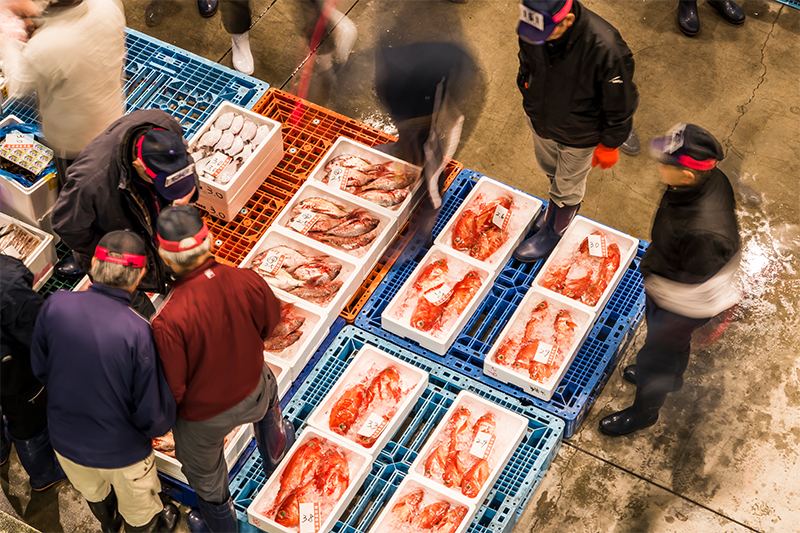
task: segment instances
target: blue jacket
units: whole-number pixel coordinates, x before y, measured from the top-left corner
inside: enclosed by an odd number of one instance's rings
[[[121,468],[145,459],[151,452],[151,439],[163,435],[172,428],[176,412],[175,402],[161,370],[149,323],[129,308],[130,294],[123,290],[95,283],[85,292],[59,291],[46,300],[37,319],[31,351],[31,362],[34,373],[48,392],[47,410],[51,443],[58,453],[78,464],[94,468]]]

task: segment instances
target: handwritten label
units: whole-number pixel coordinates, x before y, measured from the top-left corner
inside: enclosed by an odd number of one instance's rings
[[[346,169],[342,167],[335,167],[330,174],[328,184],[343,190],[346,188],[351,177],[351,173],[349,169]]]
[[[319,531],[320,528],[319,503],[299,503],[299,519],[300,533],[315,533]]]
[[[295,217],[291,222],[290,227],[301,234],[305,234],[309,232],[319,218],[320,217],[311,211],[303,211]]]
[[[555,346],[546,343],[540,342],[537,348],[536,352],[534,356],[534,361],[538,363],[549,365],[551,364],[555,356]]]
[[[31,135],[18,132],[13,132],[6,135],[4,146],[8,149],[28,149],[34,147],[35,140]]]
[[[489,432],[480,431],[476,436],[470,449],[470,454],[478,458],[487,459],[491,453],[495,440],[495,436]]]
[[[234,159],[220,152],[216,152],[210,161],[206,165],[203,171],[216,179],[232,160]]]
[[[607,245],[605,235],[601,234],[599,235],[593,234],[588,236],[588,247],[590,255],[596,257],[607,257]]]
[[[542,14],[531,9],[521,4],[520,5],[520,19],[521,21],[530,25],[541,31],[544,29],[544,19]]]
[[[505,231],[508,225],[510,218],[508,209],[502,206],[498,205],[495,209],[492,219],[492,223],[499,228]]]
[[[389,422],[383,417],[375,413],[371,413],[358,432],[358,435],[365,437],[375,438],[380,435]]]
[[[443,283],[423,293],[423,296],[432,304],[436,306],[443,305],[449,299],[452,294],[452,288]]]
[[[259,266],[258,269],[270,275],[275,275],[280,270],[284,263],[286,258],[284,254],[273,250],[269,250]]]

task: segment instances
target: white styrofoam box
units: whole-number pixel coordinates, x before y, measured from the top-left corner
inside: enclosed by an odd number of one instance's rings
[[[361,270],[360,266],[344,254],[327,251],[320,253],[321,245],[315,242],[308,244],[298,238],[300,236],[294,232],[285,228],[276,227],[273,225],[256,244],[240,264],[240,268],[249,268],[256,256],[263,251],[275,246],[282,245],[289,246],[308,256],[326,256],[328,260],[342,264],[342,270],[334,281],[340,280],[344,283],[331,300],[324,304],[318,304],[302,300],[323,317],[322,327],[327,330],[343,308],[356,292],[362,281]],[[275,295],[288,301],[294,296],[289,292],[273,288]]]
[[[274,225],[292,232],[300,240],[315,247],[319,250],[330,250],[346,255],[361,266],[361,273],[362,279],[368,275],[395,237],[398,230],[396,218],[377,212],[374,205],[351,195],[347,196],[343,193],[334,189],[328,189],[324,185],[313,182],[306,182],[298,191],[287,205],[275,219]],[[332,201],[345,207],[349,210],[360,209],[366,210],[380,221],[376,229],[380,232],[371,243],[365,246],[349,251],[316,240],[289,227],[290,221],[293,217],[292,208],[302,200],[314,197],[321,197]]]
[[[74,292],[82,292],[87,290],[92,284],[92,282],[88,275],[85,275],[72,290]]]
[[[58,182],[56,173],[54,169],[50,174],[42,177],[29,188],[24,187],[17,181],[0,177],[0,211],[25,222],[30,225],[38,228],[42,227],[40,222],[50,211],[58,198]],[[0,128],[15,124],[24,123],[13,114],[0,121]]]
[[[271,370],[276,379],[278,387],[278,395],[279,399],[283,398],[290,388],[293,380],[291,374],[291,369],[289,364],[277,357],[273,357],[270,353],[265,351],[264,354],[264,359],[268,366]]]
[[[409,475],[430,480],[434,485],[453,497],[479,506],[495,483],[505,466],[524,437],[528,424],[527,418],[512,412],[472,393],[462,390],[448,410],[445,416],[431,435],[409,470]],[[470,498],[463,494],[460,487],[448,488],[440,480],[428,478],[424,475],[426,462],[431,452],[442,442],[449,442],[449,423],[454,413],[465,406],[470,412],[470,423],[474,425],[477,420],[485,414],[490,413],[494,416],[495,424],[494,439],[482,448],[485,452],[483,456],[489,464],[490,473],[476,497]],[[473,439],[473,446],[479,445]],[[468,451],[471,455],[472,447]]]
[[[28,224],[3,213],[0,213],[0,228],[13,223],[26,230],[41,240],[40,244],[28,257],[24,262],[25,266],[34,274],[33,290],[38,291],[50,277],[52,275],[57,259],[53,236],[43,231]]]
[[[421,173],[421,168],[367,146],[344,137],[339,137],[330,148],[324,157],[310,173],[308,181],[312,181],[323,187],[341,192],[351,198],[357,197],[336,187],[322,182],[326,175],[325,166],[333,159],[342,155],[354,155],[362,158],[373,164],[392,162],[405,164]],[[400,204],[390,207],[382,207],[372,203],[375,212],[386,214],[398,219],[400,228],[406,222],[423,196],[424,190],[421,178],[411,187],[409,196]]]
[[[484,373],[504,383],[511,383],[520,387],[526,392],[545,401],[550,401],[556,389],[587,337],[595,319],[595,315],[579,307],[574,301],[535,285],[530,288],[501,334],[495,342],[484,360]],[[544,301],[548,303],[547,321],[554,321],[557,310],[569,311],[572,320],[576,325],[571,343],[564,351],[565,355],[556,372],[543,382],[534,381],[528,373],[518,373],[511,367],[512,361],[505,365],[498,362],[496,356],[508,339],[519,339],[524,333],[525,327],[535,307]]]
[[[282,302],[294,305],[293,312],[306,318],[300,329],[302,336],[298,341],[280,352],[264,351],[273,359],[281,361],[290,369],[289,379],[293,380],[299,377],[305,366],[314,354],[318,346],[327,335],[330,327],[325,325],[325,316],[314,306],[303,300],[284,293],[278,298]]]
[[[324,434],[312,427],[307,426],[287,454],[288,460],[283,460],[276,471],[258,493],[247,510],[248,522],[261,529],[270,533],[297,533],[297,527],[290,528],[279,524],[266,515],[276,508],[275,501],[283,473],[289,463],[296,452],[309,441],[316,438],[333,446],[344,455],[350,466],[350,480],[347,488],[332,509],[326,512],[325,507],[321,505],[319,519],[319,533],[324,533],[330,531],[363,483],[370,471],[373,459],[366,453],[358,449],[353,443]]]
[[[582,241],[595,230],[600,230],[606,235],[608,247],[615,242],[620,249],[620,265],[596,305],[592,306],[587,305],[580,301],[567,298],[578,307],[591,313],[599,314],[613,293],[638,250],[638,240],[626,234],[582,216],[576,216],[555,248],[535,278],[534,285],[541,287],[549,292],[555,293],[541,286],[543,281],[551,266],[561,263],[563,259],[569,258],[572,253],[576,252]]]
[[[368,533],[395,533],[399,530],[404,530],[410,526],[398,521],[393,514],[393,509],[400,499],[421,489],[425,495],[419,504],[418,510],[420,511],[429,505],[441,502],[449,503],[448,514],[460,507],[464,509],[464,513],[460,523],[453,533],[462,533],[468,529],[477,510],[477,504],[465,502],[451,491],[439,487],[426,478],[418,478],[410,475],[403,480],[370,529]]]
[[[252,424],[243,424],[237,428],[233,437],[226,444],[224,450],[224,455],[226,464],[229,470],[234,466],[242,453],[253,437],[254,433]],[[178,460],[163,453],[155,450],[155,462],[157,470],[167,475],[184,483],[189,483],[181,470],[182,466]]]
[[[219,214],[221,206],[227,206],[228,221],[231,213],[236,213],[255,192],[283,157],[283,144],[281,126],[279,122],[224,101],[189,141],[189,151],[193,152],[196,143],[211,127],[221,115],[231,112],[240,115],[259,126],[266,125],[270,127],[269,134],[253,152],[227,184],[221,185],[200,175],[199,206],[213,205]],[[245,198],[241,205],[235,204]]]
[[[444,355],[480,303],[491,288],[495,273],[479,262],[462,254],[457,255],[452,251],[434,245],[412,273],[381,315],[382,327],[388,331],[417,342],[422,346],[440,355]],[[436,327],[426,332],[413,327],[410,323],[410,319],[422,294],[412,293],[415,282],[430,264],[441,259],[446,260],[449,268],[446,284],[451,289],[468,271],[477,270],[482,281],[481,286],[462,313],[455,319],[451,318],[445,322],[446,330]]]
[[[460,207],[445,226],[434,242],[441,247],[449,249],[460,255],[468,256],[470,255],[452,249],[452,237],[454,228],[464,212],[469,209],[477,210],[480,205],[505,196],[510,196],[514,202],[505,218],[508,220],[506,230],[509,235],[508,240],[502,246],[483,262],[488,266],[498,272],[504,267],[514,250],[524,237],[542,206],[541,200],[487,177],[482,177],[475,186]]]
[[[326,434],[333,434],[351,441],[374,457],[378,454],[404,421],[427,386],[428,373],[396,358],[369,344],[365,344],[354,358],[348,365],[347,369],[309,418],[308,423]],[[361,430],[366,426],[367,422],[380,424],[384,413],[375,413],[368,407],[363,408],[362,412],[345,435],[341,435],[332,431],[329,422],[332,407],[345,391],[360,383],[368,387],[371,379],[388,366],[394,366],[400,375],[400,388],[405,394],[388,423],[371,446],[366,446],[358,437]]]

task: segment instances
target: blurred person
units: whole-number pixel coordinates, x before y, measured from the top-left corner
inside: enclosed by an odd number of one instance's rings
[[[688,36],[693,36],[699,33],[700,28],[697,7],[697,0],[679,0],[678,13],[678,24],[681,31]],[[717,10],[723,19],[733,24],[742,24],[745,20],[745,13],[736,3],[731,0],[708,0],[708,3]]]
[[[67,168],[83,149],[112,123],[125,113],[122,79],[125,53],[125,17],[121,3],[117,0],[51,0],[37,20],[39,26],[26,43],[4,38],[0,47],[9,96],[15,98],[36,93],[42,124],[42,131],[47,143],[54,151],[59,184],[63,186]],[[16,12],[30,21],[35,11],[35,3],[22,0],[14,0],[10,4]]]
[[[169,297],[152,321],[152,329],[166,378],[178,404],[178,416],[173,429],[175,456],[182,464],[182,471],[198,497],[199,511],[191,511],[187,518],[190,531],[233,532],[237,530],[237,521],[229,490],[229,477],[224,455],[224,439],[235,427],[254,422],[255,435],[266,476],[270,476],[294,441],[294,428],[290,422],[282,418],[276,379],[264,361],[264,342],[280,319],[280,304],[267,283],[255,271],[218,264],[212,253],[211,244],[214,238],[197,210],[190,206],[174,206],[163,210],[158,219],[159,252],[164,261],[178,276]]]
[[[87,146],[69,169],[66,180],[52,211],[52,228],[72,250],[72,262],[64,261],[56,267],[59,275],[78,276],[90,271],[90,260],[99,240],[108,232],[129,229],[137,233],[145,242],[148,260],[147,271],[132,298],[134,308],[148,318],[156,311],[143,291],[165,293],[170,274],[157,253],[155,225],[159,212],[172,203],[186,203],[196,200],[198,179],[194,173],[194,165],[186,150],[182,127],[178,121],[161,110],[137,110],[119,119]]]
[[[220,9],[224,28],[230,34],[232,42],[232,64],[236,70],[248,75],[252,75],[254,71],[254,60],[250,49],[249,36],[249,30],[252,24],[250,8],[250,0],[222,0]]]
[[[518,25],[520,69],[516,80],[523,97],[523,107],[532,132],[537,163],[550,180],[549,201],[546,208],[534,222],[534,235],[514,250],[514,257],[521,262],[534,262],[547,256],[557,244],[580,207],[585,191],[587,175],[593,166],[609,169],[618,162],[619,150],[631,155],[640,151],[639,141],[633,129],[633,116],[638,104],[638,90],[633,82],[634,64],[632,53],[616,29],[576,0],[524,0],[520,7],[520,21]]]
[[[718,141],[707,131],[693,124],[678,124],[664,137],[653,140],[650,151],[658,163],[661,181],[667,185],[653,224],[652,240],[640,264],[640,270],[644,278],[646,301],[645,317],[647,328],[645,344],[637,354],[636,364],[624,368],[624,378],[637,385],[636,396],[632,406],[603,418],[600,422],[600,431],[610,435],[624,435],[654,425],[668,393],[680,390],[689,360],[693,331],[738,302],[739,294],[732,282],[740,261],[740,241],[734,193],[727,177],[716,165],[725,155]]]
[[[172,504],[164,505],[159,496],[160,486],[155,467],[152,439],[168,433],[175,418],[175,401],[163,376],[148,322],[130,308],[131,295],[146,272],[146,244],[134,232],[114,231],[102,236],[91,261],[93,284],[84,292],[58,291],[46,300],[37,319],[31,351],[33,373],[45,387],[49,398],[47,409],[52,444],[60,463],[73,486],[83,495],[105,532],[117,532],[124,521],[126,532],[171,532],[177,522],[179,510]]]
[[[8,458],[12,441],[16,449],[21,464],[29,476],[30,485],[34,491],[41,491],[67,478],[57,461],[51,446],[46,414],[47,394],[42,385],[32,373],[30,353],[36,318],[44,302],[43,297],[32,289],[34,276],[19,259],[4,254],[0,254],[0,347],[0,456],[0,464],[4,464]],[[3,416],[8,420],[7,431]]]

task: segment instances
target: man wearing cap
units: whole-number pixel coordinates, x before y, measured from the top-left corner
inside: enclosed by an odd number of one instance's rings
[[[667,135],[652,142],[651,153],[658,162],[661,179],[667,186],[654,220],[651,243],[639,265],[645,284],[647,337],[644,345],[638,353],[636,363],[624,368],[624,378],[637,385],[635,403],[624,410],[607,416],[600,421],[600,431],[610,435],[624,435],[655,424],[668,393],[678,391],[683,386],[683,376],[689,361],[692,332],[710,319],[737,303],[739,295],[732,282],[740,260],[740,241],[733,190],[726,176],[715,166],[724,156],[720,143],[707,131],[693,124],[678,124]]]
[[[111,231],[128,229],[141,236],[147,248],[147,270],[133,299],[134,307],[148,317],[155,311],[140,291],[165,293],[169,273],[156,253],[155,236],[155,222],[161,209],[173,203],[186,203],[197,198],[197,180],[182,137],[182,127],[174,118],[159,110],[138,110],[116,121],[84,149],[69,169],[66,180],[52,213],[53,228],[72,251],[76,264],[60,265],[57,274],[74,275],[89,271],[92,254],[101,237]]]
[[[191,531],[232,532],[238,528],[229,490],[229,478],[224,456],[224,437],[239,425],[253,423],[263,466],[268,477],[294,441],[294,429],[291,423],[282,419],[276,380],[263,358],[263,342],[270,334],[280,319],[280,305],[267,283],[255,271],[218,264],[211,251],[212,236],[197,210],[190,206],[173,206],[162,211],[157,222],[159,252],[164,261],[178,276],[169,297],[152,321],[153,334],[166,378],[178,404],[178,416],[173,431],[176,458],[182,463],[182,471],[197,495],[200,512],[192,511],[186,519]]]
[[[86,292],[59,291],[46,300],[36,321],[31,352],[32,370],[48,393],[47,411],[52,445],[62,467],[73,486],[83,495],[104,531],[118,531],[124,520],[126,532],[172,531],[178,519],[178,509],[172,504],[163,505],[159,497],[160,485],[156,472],[152,440],[168,432],[175,418],[175,401],[163,376],[148,322],[130,308],[130,298],[146,271],[146,245],[134,232],[114,231],[101,237],[91,262],[92,284]]]
[[[638,103],[638,92],[633,81],[634,61],[630,50],[616,29],[577,0],[524,0],[520,7],[520,21],[518,25],[520,67],[516,81],[523,97],[523,106],[533,133],[534,149],[538,164],[551,183],[547,208],[534,222],[535,235],[515,249],[514,258],[524,262],[533,262],[546,257],[556,245],[580,207],[585,191],[586,179],[591,167],[611,168],[617,162],[619,149],[631,155],[639,152],[639,142],[633,130],[632,117]]]

